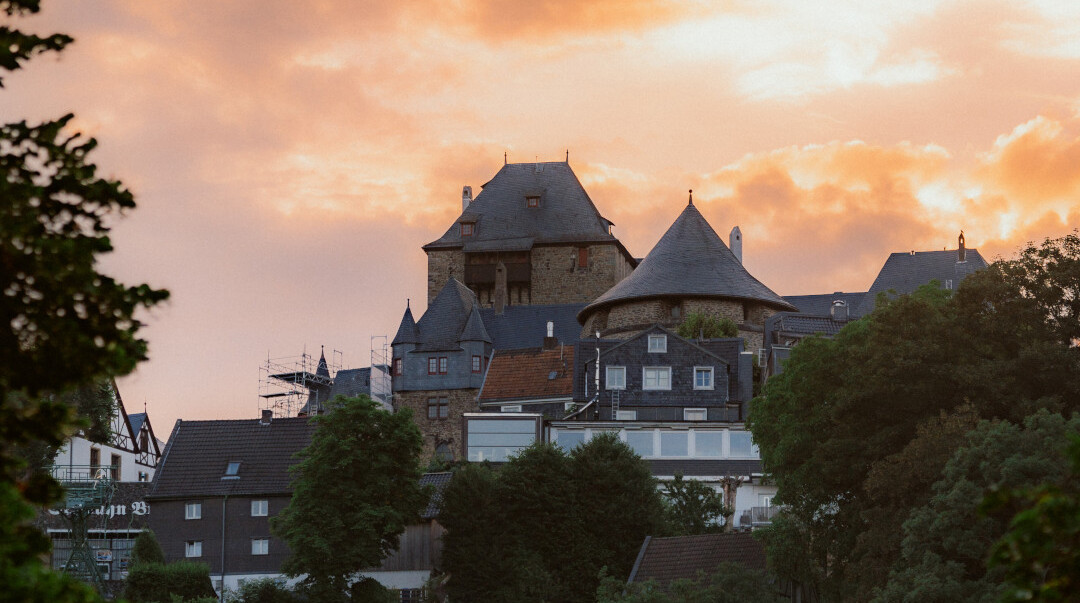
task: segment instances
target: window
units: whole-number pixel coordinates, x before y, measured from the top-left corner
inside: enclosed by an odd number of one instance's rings
[[[453,452],[448,443],[444,441],[438,444],[435,449],[435,457],[441,461],[446,462],[450,462],[454,460]]]
[[[621,420],[633,421],[637,419],[637,415],[636,410],[617,410],[615,414],[615,420]]]
[[[703,408],[685,408],[683,411],[683,421],[705,421],[707,418],[707,410]]]
[[[729,431],[730,441],[730,457],[752,457],[756,456],[755,448],[752,442],[752,437],[750,433],[745,431]]]
[[[723,457],[723,431],[695,431],[695,457]]]
[[[713,367],[709,366],[694,366],[694,389],[713,389]]]
[[[556,443],[566,451],[571,451],[576,447],[584,443],[585,439],[585,434],[583,430],[565,431],[561,430],[557,432]]]
[[[643,367],[643,390],[671,390],[671,367]]]
[[[148,432],[144,429],[140,435],[140,443],[139,447],[140,451],[144,452],[148,452],[150,450],[149,443],[149,439]]]
[[[578,248],[577,267],[583,269],[588,268],[589,253],[589,249],[586,247]]]
[[[251,540],[251,555],[267,555],[268,553],[269,538],[258,538]]]
[[[526,206],[529,208],[538,208],[540,204],[540,196],[526,196]]]
[[[428,374],[433,375],[438,374],[438,358],[434,357],[428,357]]]
[[[268,500],[251,500],[251,517],[264,517],[268,515]]]
[[[626,389],[626,372],[625,367],[621,366],[606,366],[605,384],[607,389]]]
[[[393,359],[392,370],[394,376],[402,376],[402,359],[400,358]]]
[[[518,405],[505,405],[501,406],[501,412],[508,413],[518,413],[522,412],[522,407],[519,403]]]
[[[509,416],[505,418],[467,419],[466,425],[467,457],[469,461],[482,461],[505,462],[516,453],[537,441],[538,425],[539,418]]]
[[[118,482],[121,478],[121,464],[122,460],[120,455],[112,454],[110,465],[111,463],[110,471],[111,479]]]
[[[438,362],[438,372],[441,376],[447,374],[447,367],[448,361],[447,357],[443,356],[444,357],[439,357]]]
[[[649,335],[648,340],[648,352],[653,353],[662,353],[666,352],[666,341],[667,343],[666,335]]]
[[[190,503],[185,503],[185,519],[188,520],[201,519],[201,502],[194,502]]]
[[[642,457],[650,457],[654,456],[654,452],[653,431],[626,431],[626,443],[636,453]]]
[[[90,464],[94,470],[95,469],[100,466],[100,448],[90,448]]]
[[[237,477],[238,473],[241,463],[236,461],[230,461],[227,465],[225,473],[225,477]]]
[[[480,373],[482,368],[481,356],[477,355],[472,355],[472,373]]]
[[[186,541],[185,546],[185,557],[191,558],[200,557],[202,556],[202,541]]]
[[[444,397],[433,397],[428,399],[428,418],[442,420],[448,418],[448,398]]]
[[[469,236],[473,236],[475,229],[475,223],[463,222],[461,225],[461,236],[464,237]]]
[[[688,440],[688,432],[684,431],[670,432],[672,431],[661,431],[660,435],[661,443],[661,457],[684,457],[689,455]]]

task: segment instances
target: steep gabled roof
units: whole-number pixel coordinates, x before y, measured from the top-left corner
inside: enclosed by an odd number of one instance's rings
[[[541,162],[504,165],[482,190],[443,236],[423,247],[424,251],[463,247],[465,251],[496,251],[527,250],[535,243],[618,242],[609,232],[610,222],[600,214],[567,162]],[[463,221],[475,222],[475,235],[462,237],[459,223]],[[526,196],[540,196],[539,208],[526,207]]]
[[[958,250],[891,253],[855,312],[855,316],[864,316],[874,310],[878,293],[893,290],[898,294],[909,294],[922,285],[928,284],[932,280],[938,280],[944,288],[949,280],[954,291],[962,280],[972,273],[989,265],[976,249],[967,249],[965,262],[958,261]]]
[[[752,570],[766,570],[766,556],[762,545],[750,532],[738,532],[661,538],[646,537],[630,575],[628,582],[643,582],[654,579],[664,587],[676,578],[697,579],[700,571],[710,577],[722,562],[736,563]]]
[[[571,398],[573,394],[574,368],[574,346],[559,346],[546,350],[538,348],[499,351],[494,354],[487,372],[479,397],[480,403],[501,401],[536,400],[555,398]]]
[[[411,343],[415,344],[420,342],[420,335],[410,307],[407,302],[407,307],[395,336],[390,345],[396,345],[406,343]]]
[[[561,343],[569,345],[577,342],[580,338],[581,328],[576,319],[577,313],[586,306],[582,302],[573,304],[529,305],[516,305],[506,306],[501,314],[495,312],[494,308],[480,308],[479,312],[487,330],[492,337],[494,349],[518,349],[535,347],[541,344],[546,334],[546,325],[549,321],[554,323],[554,335]]]
[[[441,351],[461,349],[460,343],[462,334],[474,309],[478,304],[475,294],[466,286],[452,276],[437,295],[417,324],[420,340],[416,351]]]
[[[587,315],[600,308],[631,300],[661,297],[706,297],[758,301],[783,310],[795,310],[793,306],[751,275],[723,242],[696,207],[690,203],[636,269],[628,276],[587,306],[577,317],[583,323]]]
[[[297,462],[294,455],[309,444],[316,426],[306,418],[275,418],[268,424],[262,424],[259,419],[241,420],[177,421],[165,450],[148,497],[158,499],[226,495],[286,494],[291,493],[289,467]],[[236,477],[223,479],[229,462],[240,462],[240,467]]]

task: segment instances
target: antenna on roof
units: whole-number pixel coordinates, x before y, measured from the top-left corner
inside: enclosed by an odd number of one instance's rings
[[[689,205],[693,205],[692,192],[693,192],[692,189],[689,189]]]

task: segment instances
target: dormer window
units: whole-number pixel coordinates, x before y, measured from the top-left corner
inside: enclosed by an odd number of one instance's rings
[[[224,477],[229,478],[234,478],[238,476],[238,472],[240,467],[240,462],[232,461],[228,462]]]
[[[464,237],[469,236],[473,236],[475,232],[475,224],[471,222],[461,222],[461,236]]]
[[[540,196],[536,195],[530,195],[525,197],[526,201],[526,207],[531,208],[538,208],[540,205]]]

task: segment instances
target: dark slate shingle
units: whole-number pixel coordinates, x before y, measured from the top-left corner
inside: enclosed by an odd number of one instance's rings
[[[427,507],[421,514],[422,519],[432,519],[438,516],[441,509],[442,495],[445,489],[449,484],[453,476],[452,472],[440,472],[436,473],[427,473],[423,474],[419,482],[421,486],[433,486],[433,491]]]
[[[546,324],[549,320],[554,323],[554,335],[562,344],[571,345],[579,341],[581,329],[576,317],[585,304],[530,305],[518,305],[506,306],[502,314],[497,314],[493,308],[480,308],[479,312],[486,328],[492,339],[493,347],[498,350],[537,347],[541,345],[546,334]]]
[[[855,316],[863,316],[870,313],[874,310],[878,293],[893,290],[898,294],[910,294],[919,286],[927,284],[932,280],[937,280],[944,288],[950,280],[954,291],[962,280],[972,273],[989,265],[976,249],[967,249],[965,262],[958,262],[958,250],[918,252],[892,253],[887,260],[855,312]]]
[[[460,338],[474,307],[478,306],[475,294],[466,286],[452,276],[436,296],[417,324],[420,337],[420,341],[416,348],[417,351],[444,351],[461,349]]]
[[[802,313],[822,316],[829,315],[834,301],[845,301],[852,317],[864,299],[866,292],[838,292],[830,294],[821,294],[790,296],[784,296],[785,301],[793,305]]]
[[[450,228],[438,239],[424,246],[424,250],[465,247],[467,251],[505,251],[530,249],[534,243],[581,242],[617,242],[616,238],[609,233],[610,222],[601,216],[567,162],[542,162],[504,165],[482,190]],[[459,223],[463,220],[475,221],[475,235],[462,238]],[[540,196],[540,207],[526,208],[526,196]]]
[[[415,344],[421,342],[420,334],[418,328],[411,312],[411,309],[408,304],[396,334],[390,345],[396,345],[404,343],[411,343]]]
[[[586,316],[597,309],[630,300],[668,296],[689,297],[718,297],[762,302],[780,310],[795,310],[793,306],[751,275],[723,242],[692,202],[684,210],[636,269],[629,275],[586,307],[578,316],[583,324]]]
[[[294,455],[309,444],[316,426],[306,418],[275,418],[267,425],[261,424],[259,419],[241,420],[177,421],[155,476],[148,498],[164,499],[203,496],[273,494],[291,493],[289,467],[296,462]],[[241,462],[237,479],[223,479],[228,462]]]

